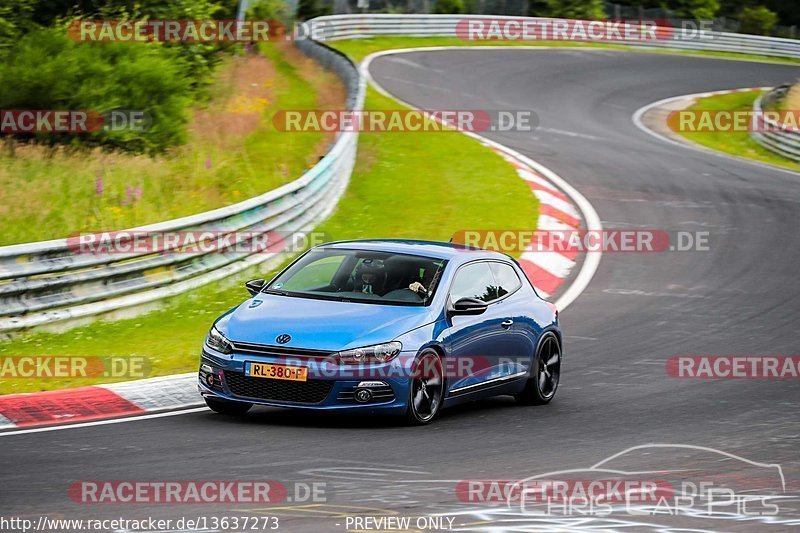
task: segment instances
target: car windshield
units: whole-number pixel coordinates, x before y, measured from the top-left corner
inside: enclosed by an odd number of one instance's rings
[[[263,292],[290,296],[395,305],[425,305],[430,302],[445,266],[446,260],[405,254],[375,251],[331,248],[313,249],[299,259],[269,285]]]

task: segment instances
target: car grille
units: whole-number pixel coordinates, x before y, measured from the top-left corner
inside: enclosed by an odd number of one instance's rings
[[[231,342],[234,351],[239,352],[266,355],[280,356],[307,359],[305,358],[324,359],[331,357],[335,352],[294,348],[282,347],[241,342]]]
[[[224,375],[227,386],[233,394],[240,397],[264,400],[269,400],[311,404],[321,403],[328,395],[333,385],[333,381],[315,380],[309,380],[305,382],[251,377],[237,372],[231,372],[225,371]]]

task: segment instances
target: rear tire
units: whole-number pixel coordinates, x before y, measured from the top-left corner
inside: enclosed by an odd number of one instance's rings
[[[522,392],[515,396],[518,402],[524,405],[541,405],[548,404],[554,397],[560,380],[561,350],[560,344],[555,334],[547,331],[542,337],[532,364],[530,375]]]
[[[244,402],[236,402],[213,398],[205,398],[205,402],[209,408],[217,413],[228,416],[240,416],[249,411],[253,404]]]
[[[442,358],[436,350],[428,349],[422,352],[413,363],[407,410],[405,416],[407,425],[424,425],[430,423],[438,414],[444,399],[444,378]]]

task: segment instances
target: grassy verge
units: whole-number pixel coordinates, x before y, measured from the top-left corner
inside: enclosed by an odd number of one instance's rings
[[[332,217],[318,228],[334,239],[377,237],[403,237],[447,241],[454,231],[463,229],[532,228],[537,217],[538,204],[525,183],[507,162],[472,139],[455,132],[421,133],[365,133],[360,136],[358,161],[349,186]],[[248,279],[271,274],[255,268],[221,283],[211,284],[186,294],[163,301],[159,309],[132,319],[96,322],[61,333],[27,333],[0,345],[0,356],[61,355],[143,357],[149,361],[152,377],[195,370],[203,337],[214,318],[248,297],[241,283]],[[106,379],[0,379],[0,393],[28,392],[57,389],[110,381]],[[397,102],[369,90],[366,103],[367,109],[397,109]],[[353,50],[355,57],[363,57],[366,52]]]
[[[384,50],[414,47],[463,46],[554,47],[578,47],[645,51],[651,53],[660,53],[722,58],[764,61],[797,65],[800,60],[777,58],[739,53],[674,50],[626,46],[627,45],[569,41],[468,41],[455,37],[380,37],[377,38],[337,41],[330,44],[351,56],[354,60],[359,61],[368,54]]]
[[[747,132],[679,132],[684,138],[708,148],[738,156],[791,169],[800,171],[800,164],[792,161],[768,150],[753,140]],[[748,91],[707,97],[699,100],[688,109],[695,110],[739,110],[744,111],[751,110],[754,102],[760,93],[759,91]]]
[[[189,125],[189,142],[169,154],[154,158],[96,151],[90,154],[59,151],[52,155],[39,146],[14,146],[13,154],[7,149],[0,158],[0,245],[64,237],[75,232],[119,229],[171,219],[227,205],[258,195],[294,179],[323,154],[333,135],[318,133],[296,133],[289,136],[275,130],[270,121],[275,110],[337,106],[344,100],[344,90],[336,76],[297,60],[298,52],[288,45],[265,44],[261,49],[264,54],[229,58],[219,69],[211,88],[214,97],[207,105],[196,109]]]

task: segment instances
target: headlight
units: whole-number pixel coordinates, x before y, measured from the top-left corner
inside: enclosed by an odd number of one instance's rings
[[[337,354],[340,364],[367,364],[384,363],[392,360],[399,354],[402,348],[402,344],[396,341],[357,349],[342,351]]]
[[[228,339],[221,334],[216,328],[212,326],[205,340],[205,344],[209,347],[219,352],[226,354],[230,353],[232,351],[232,347]]]

